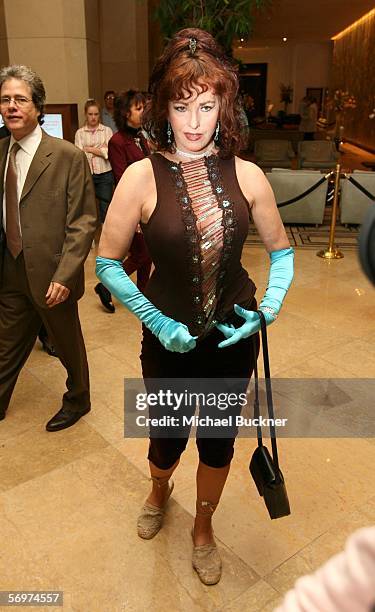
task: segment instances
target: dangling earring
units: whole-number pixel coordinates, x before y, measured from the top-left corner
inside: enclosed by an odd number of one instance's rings
[[[172,143],[172,130],[171,125],[168,119],[167,124],[167,141],[168,145],[171,145]]]
[[[214,142],[217,144],[219,140],[220,132],[220,121],[218,120],[215,132],[214,138]]]

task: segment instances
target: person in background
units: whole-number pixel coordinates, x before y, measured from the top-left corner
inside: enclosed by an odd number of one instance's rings
[[[117,185],[127,167],[133,163],[142,159],[150,154],[150,150],[147,142],[142,132],[142,118],[145,102],[145,97],[143,93],[134,89],[130,89],[119,94],[115,100],[114,113],[114,117],[118,131],[114,134],[109,143],[108,151],[114,175],[115,183]]]
[[[80,149],[85,152],[89,164],[93,179],[96,197],[98,201],[100,221],[104,223],[107,210],[113,194],[113,175],[110,163],[108,157],[108,143],[113,134],[110,128],[100,123],[100,107],[98,102],[94,99],[90,99],[86,101],[84,108],[85,116],[85,124],[82,128],[78,129],[75,135],[75,145]]]
[[[299,113],[301,117],[301,121],[299,125],[299,131],[303,132],[303,140],[314,140],[314,135],[316,130],[317,114],[318,114],[316,100],[306,95],[300,102]]]
[[[47,331],[45,327],[42,322],[42,324],[38,334],[38,338],[42,345],[42,349],[50,356],[57,357],[56,351],[52,343],[48,337]],[[10,136],[10,132],[7,128],[5,124],[0,128],[0,139]]]
[[[281,605],[276,608],[273,612],[375,612],[375,526],[357,529],[347,540],[344,550],[332,557],[313,573],[299,578],[292,589],[287,592]]]
[[[319,112],[317,99],[314,97],[310,97],[311,102],[310,109],[310,117],[313,124],[313,129],[314,135],[317,130],[317,126],[316,125],[318,120],[318,116]]]
[[[62,397],[62,408],[47,422],[46,429],[51,432],[70,427],[91,409],[87,356],[79,319],[78,302],[84,292],[84,263],[89,252],[97,225],[97,210],[92,179],[85,155],[72,144],[62,139],[49,136],[42,129],[45,95],[44,83],[31,68],[19,64],[0,69],[0,111],[11,136],[0,141],[0,195],[2,203],[0,210],[0,419],[4,419],[19,374],[31,351],[42,323],[45,327],[61,362],[67,372],[67,390]]]
[[[93,99],[89,99],[85,104],[84,110],[86,119],[83,127],[77,130],[75,137],[75,143],[77,147],[84,151],[88,160],[93,179],[99,210],[100,222],[104,223],[108,207],[112,197],[114,184],[112,171],[108,156],[108,143],[113,134],[111,128],[100,123],[100,107],[98,102]],[[94,289],[106,310],[113,313],[115,308],[112,302],[111,297],[105,287],[97,284]]]
[[[143,159],[150,154],[149,146],[142,132],[141,122],[145,99],[141,91],[131,89],[120,94],[115,101],[114,116],[118,130],[109,141],[108,152],[116,184],[119,182],[126,169],[135,162]],[[140,290],[144,290],[149,278],[152,264],[139,224],[135,232],[129,251],[129,255],[123,264],[125,272],[129,275],[137,270],[137,285]],[[115,310],[110,292],[102,283],[98,283],[94,289],[99,296],[104,307],[111,312]]]
[[[119,131],[111,139],[109,145],[109,155],[113,168],[116,186],[126,169],[133,163],[150,155],[150,148],[142,130],[142,119],[146,98],[141,91],[131,89],[120,94],[115,101],[114,117]],[[129,250],[129,255],[124,263],[124,270],[129,275],[137,271],[137,287],[143,292],[149,279],[152,263],[139,225],[138,225]]]
[[[117,127],[113,117],[114,109],[114,102],[116,95],[115,91],[111,90],[107,90],[104,95],[104,107],[101,114],[101,120],[102,124],[108,127],[112,130],[112,133],[115,133],[117,131]]]

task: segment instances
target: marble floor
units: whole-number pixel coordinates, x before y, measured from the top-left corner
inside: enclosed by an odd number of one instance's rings
[[[341,438],[279,439],[279,451],[292,509],[291,516],[271,522],[247,470],[250,456],[255,446],[254,440],[239,439],[228,482],[213,524],[223,560],[223,578],[217,586],[203,587],[191,567],[191,527],[195,500],[194,482],[197,459],[195,444],[191,440],[175,475],[175,489],[162,531],[151,542],[138,539],[135,528],[137,514],[149,488],[145,440],[131,440],[123,438],[123,378],[139,376],[140,324],[119,305],[114,315],[104,313],[93,290],[96,281],[93,272],[95,252],[91,252],[86,265],[87,290],[79,305],[91,371],[92,411],[71,429],[47,434],[44,423],[59,409],[66,375],[58,360],[45,355],[37,344],[19,379],[6,419],[0,423],[0,590],[64,590],[64,611],[85,612],[201,611],[245,612],[272,611],[298,576],[313,570],[342,547],[347,536],[358,527],[375,524],[375,438]],[[277,377],[314,378],[320,377],[373,378],[375,374],[375,291],[361,272],[355,251],[345,252],[345,259],[329,262],[318,258],[312,250],[296,249],[296,277],[277,323],[269,328],[272,373]],[[268,261],[264,249],[246,246],[244,263],[257,285],[261,297],[267,281]]]

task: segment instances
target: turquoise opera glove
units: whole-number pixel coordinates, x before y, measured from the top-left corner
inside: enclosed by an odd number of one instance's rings
[[[142,294],[123,269],[121,261],[113,259],[104,258],[98,256],[96,259],[96,275],[112,294],[116,296],[122,304],[138,318],[159,340],[166,349],[173,352],[185,353],[195,348],[196,344],[196,337],[191,336],[187,326],[164,315]]]
[[[284,299],[293,279],[294,261],[294,252],[293,248],[287,248],[281,250],[270,252],[270,262],[271,262],[269,275],[268,286],[264,296],[260,303],[259,308],[264,314],[267,326],[275,321],[279,313]],[[240,340],[249,337],[260,330],[260,322],[258,312],[246,310],[235,303],[234,308],[235,313],[243,318],[244,322],[239,328],[235,328],[232,324],[218,323],[216,326],[224,335],[226,339],[218,344],[218,348],[223,348],[236,343]]]

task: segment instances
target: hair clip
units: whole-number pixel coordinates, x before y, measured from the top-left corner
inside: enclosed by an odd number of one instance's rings
[[[189,48],[191,55],[194,55],[195,52],[197,47],[197,42],[196,38],[193,38],[193,37],[189,39]]]

